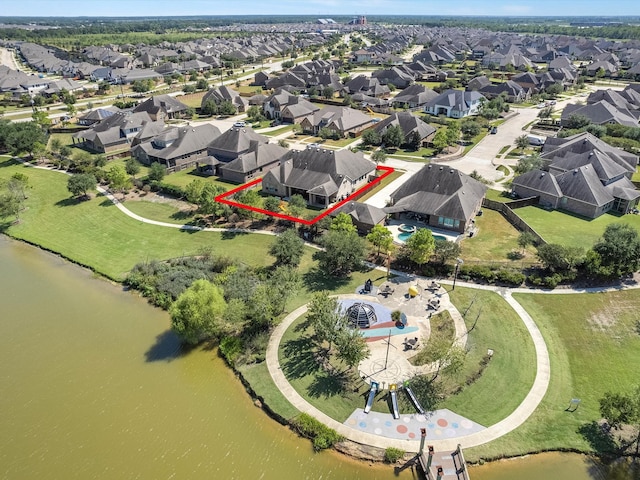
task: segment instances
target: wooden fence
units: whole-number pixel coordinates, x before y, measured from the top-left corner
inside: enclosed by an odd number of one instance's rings
[[[521,208],[526,206],[537,205],[540,197],[531,197],[529,198],[521,199],[506,203],[496,201],[485,198],[482,203],[483,207],[500,212],[507,220],[511,224],[520,231],[532,233],[531,234],[535,237],[538,244],[547,244],[547,241],[534,229],[523,220],[520,216],[515,213],[514,209]]]

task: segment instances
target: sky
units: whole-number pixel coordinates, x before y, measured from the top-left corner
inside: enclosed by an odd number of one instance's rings
[[[224,15],[253,14],[257,15],[282,14],[301,14],[322,16],[359,14],[368,15],[382,14],[445,15],[531,16],[627,15],[640,16],[640,0],[544,0],[530,1],[506,0],[365,0],[139,0],[3,0],[0,16],[163,16],[186,15]]]

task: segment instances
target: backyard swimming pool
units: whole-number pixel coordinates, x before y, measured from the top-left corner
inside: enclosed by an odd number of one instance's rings
[[[412,234],[413,236],[413,232],[403,232],[398,235],[398,240],[405,242]],[[444,236],[433,234],[433,238],[436,240],[447,240]]]

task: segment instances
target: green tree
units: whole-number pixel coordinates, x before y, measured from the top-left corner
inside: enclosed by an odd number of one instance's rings
[[[171,328],[182,340],[190,344],[196,344],[202,341],[219,335],[223,330],[224,313],[227,306],[220,288],[207,280],[202,279],[196,281],[180,295],[170,309],[171,321]]]
[[[529,245],[534,245],[536,242],[536,237],[531,233],[527,231],[524,231],[520,233],[520,234],[517,241],[519,246],[521,247],[522,252],[524,252]]]
[[[330,86],[327,86],[322,89],[322,94],[324,98],[329,99],[333,98],[335,92],[334,88]]]
[[[473,119],[466,118],[461,121],[460,127],[462,134],[464,140],[468,141],[470,140],[481,132],[481,126]]]
[[[580,114],[575,114],[575,113],[568,116],[566,127],[569,129],[579,129],[583,128],[587,126],[591,123],[590,119],[584,115]]]
[[[307,314],[307,321],[314,331],[314,338],[317,345],[321,347],[326,343],[328,344],[327,352],[329,352],[338,335],[338,329],[345,323],[342,315],[340,314],[338,301],[335,297],[331,297],[327,291],[322,291],[314,294],[309,304]]]
[[[151,181],[162,181],[162,180],[166,174],[166,169],[164,165],[158,162],[153,162],[150,166],[148,174],[148,179]]]
[[[460,243],[437,239],[435,241],[434,254],[435,260],[439,263],[444,264],[448,261],[460,257],[461,251]]]
[[[529,146],[529,141],[527,133],[522,135],[518,136],[515,140],[515,144],[517,148],[518,148],[522,151]]]
[[[419,228],[415,233],[408,238],[405,244],[409,259],[418,265],[422,265],[428,262],[435,250],[435,242],[431,230],[424,228]]]
[[[123,192],[129,188],[130,188],[131,182],[129,177],[123,165],[113,165],[107,172],[107,179],[112,190],[117,191]]]
[[[393,242],[393,237],[391,233],[388,229],[381,225],[377,224],[372,228],[370,232],[365,238],[377,248],[377,256],[379,256],[381,249],[387,251],[391,246]]]
[[[400,147],[404,142],[404,133],[399,125],[390,125],[385,131],[382,135],[382,142],[386,148],[391,149],[396,149]]]
[[[299,194],[293,194],[289,199],[287,207],[289,212],[291,216],[298,218],[302,216],[302,214],[306,207],[307,203],[303,196]]]
[[[50,126],[51,125],[51,121],[49,118],[47,113],[41,110],[35,110],[32,114],[32,119],[35,124],[42,128],[46,128]]]
[[[0,193],[0,218],[15,217],[17,224],[20,220],[20,213],[23,209],[24,199],[20,196],[8,189],[3,189]]]
[[[385,163],[388,157],[384,150],[378,149],[371,154],[371,160],[372,160],[378,164],[381,163]]]
[[[433,148],[438,152],[440,152],[447,148],[448,144],[448,139],[446,131],[446,128],[440,128],[433,137],[432,142]]]
[[[199,204],[201,199],[203,190],[205,183],[202,179],[195,179],[185,186],[185,199],[189,202],[195,204]]]
[[[564,92],[564,88],[562,84],[558,82],[548,86],[545,90],[545,92],[553,98],[555,98]]]
[[[584,251],[578,247],[565,246],[558,244],[542,244],[537,249],[537,255],[539,259],[550,272],[566,273],[575,269],[582,261],[584,257]]]
[[[372,129],[367,129],[362,133],[361,138],[364,145],[378,146],[382,143],[382,139],[380,135],[376,130]]]
[[[550,106],[548,107],[542,108],[539,112],[537,116],[541,119],[548,119],[552,117],[553,112],[553,108],[554,107]]]
[[[274,242],[271,244],[269,252],[276,260],[275,265],[283,265],[293,267],[298,267],[304,253],[304,242],[299,236],[294,228],[289,228],[275,238]]]
[[[536,153],[520,158],[517,163],[514,170],[517,175],[521,175],[530,171],[537,169],[541,169],[544,164],[543,160],[538,153]]]
[[[350,215],[340,212],[342,213],[338,213],[332,221],[330,227],[330,231],[335,231],[351,233],[356,233],[357,229],[355,225],[353,225],[352,217]]]
[[[408,147],[415,151],[419,150],[422,145],[422,139],[420,134],[416,131],[413,131],[409,136],[407,143]]]
[[[198,212],[204,215],[212,215],[215,217],[223,216],[228,210],[229,207],[216,201],[215,198],[226,191],[222,186],[206,182],[202,189],[200,199],[197,203],[199,207]]]
[[[97,180],[93,174],[85,173],[78,173],[70,176],[67,182],[67,188],[72,195],[76,197],[83,197],[88,198],[88,192],[95,190],[97,185]]]
[[[219,114],[218,113],[218,106],[215,101],[211,100],[213,99],[208,99],[202,104],[201,109],[201,114],[211,116]]]
[[[359,329],[346,327],[339,330],[335,342],[337,353],[337,357],[351,369],[355,367],[362,361],[369,357],[371,353],[367,344]]]
[[[301,276],[294,266],[284,265],[279,265],[271,274],[268,281],[271,288],[272,296],[272,303],[275,314],[280,315],[285,312],[288,300],[297,294],[301,289],[303,285]]]
[[[252,295],[247,303],[249,315],[256,326],[261,329],[267,329],[274,325],[278,313],[278,304],[279,300],[276,297],[278,293],[274,290],[273,285],[266,282],[260,282],[255,288]]]
[[[226,100],[222,102],[221,102],[219,106],[218,107],[218,114],[226,116],[235,115],[236,113],[236,108],[230,101]]]
[[[602,416],[613,429],[619,429],[624,426],[630,426],[633,430],[633,438],[629,445],[635,444],[635,454],[637,457],[640,452],[640,386],[635,386],[632,390],[626,393],[617,393],[607,392],[600,400],[600,413]]]
[[[206,79],[202,78],[198,80],[197,79],[196,87],[197,89],[202,90],[207,90],[209,87],[208,81]]]
[[[628,224],[620,223],[614,223],[607,226],[601,238],[593,247],[594,256],[589,256],[588,269],[593,273],[610,277],[619,277],[636,272],[640,266],[640,238],[637,230]]]
[[[264,209],[267,210],[271,212],[279,212],[280,210],[281,199],[278,197],[274,196],[270,196],[266,198],[265,198],[263,204],[264,202]]]
[[[139,163],[134,157],[130,157],[125,163],[125,169],[127,174],[135,178],[135,176],[139,173],[141,168]]]
[[[459,123],[451,121],[448,124],[446,131],[448,145],[454,145],[458,142],[460,135],[461,131]]]
[[[363,239],[360,238],[356,232],[348,232],[335,230],[331,230],[322,236],[322,243],[324,250],[316,254],[319,264],[320,270],[333,276],[338,277],[346,277],[355,269],[360,268],[365,257],[365,247]]]

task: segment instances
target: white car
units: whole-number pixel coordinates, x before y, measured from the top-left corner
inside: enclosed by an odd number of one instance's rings
[[[238,121],[233,124],[233,127],[241,128],[246,126],[246,123],[243,121]]]

